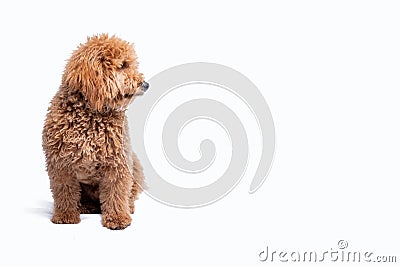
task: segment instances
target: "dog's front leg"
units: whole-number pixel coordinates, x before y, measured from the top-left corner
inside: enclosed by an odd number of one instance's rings
[[[57,224],[75,224],[80,222],[80,214],[78,209],[78,205],[80,198],[80,187],[79,183],[75,177],[65,170],[61,170],[54,167],[51,164],[48,168],[50,179],[50,184],[54,200],[53,215],[51,221]]]
[[[132,186],[132,181],[129,170],[126,166],[122,165],[120,166],[111,166],[106,168],[104,175],[99,187],[102,216],[102,222],[104,226],[110,229],[123,229],[130,225],[131,219],[129,212],[129,200],[130,190]]]

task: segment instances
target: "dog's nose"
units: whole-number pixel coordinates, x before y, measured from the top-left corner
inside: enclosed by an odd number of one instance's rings
[[[148,83],[144,81],[143,81],[141,85],[141,86],[143,90],[143,91],[147,91],[149,88],[149,83]]]

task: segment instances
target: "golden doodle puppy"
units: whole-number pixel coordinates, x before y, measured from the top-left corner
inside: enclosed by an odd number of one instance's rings
[[[144,175],[139,161],[131,148],[125,111],[136,95],[141,95],[150,87],[144,80],[143,74],[138,71],[137,57],[132,45],[119,38],[103,34],[88,38],[86,43],[79,46],[73,53],[66,65],[61,84],[49,107],[43,131],[43,143],[51,189],[54,200],[53,215],[51,221],[58,224],[72,224],[80,222],[80,213],[102,213],[102,224],[109,229],[123,229],[130,225],[131,221],[130,213],[134,212],[134,202],[144,185]]]

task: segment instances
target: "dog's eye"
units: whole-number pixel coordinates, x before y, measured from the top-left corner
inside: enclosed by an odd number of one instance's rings
[[[129,66],[128,62],[125,61],[121,64],[120,69],[125,69],[129,67]]]
[[[125,93],[124,98],[130,98],[135,94],[126,94]]]

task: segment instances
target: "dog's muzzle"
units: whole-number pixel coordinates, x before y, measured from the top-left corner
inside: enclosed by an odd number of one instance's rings
[[[150,83],[148,83],[144,81],[143,81],[141,85],[142,90],[145,92],[148,90],[150,85],[148,84]]]

